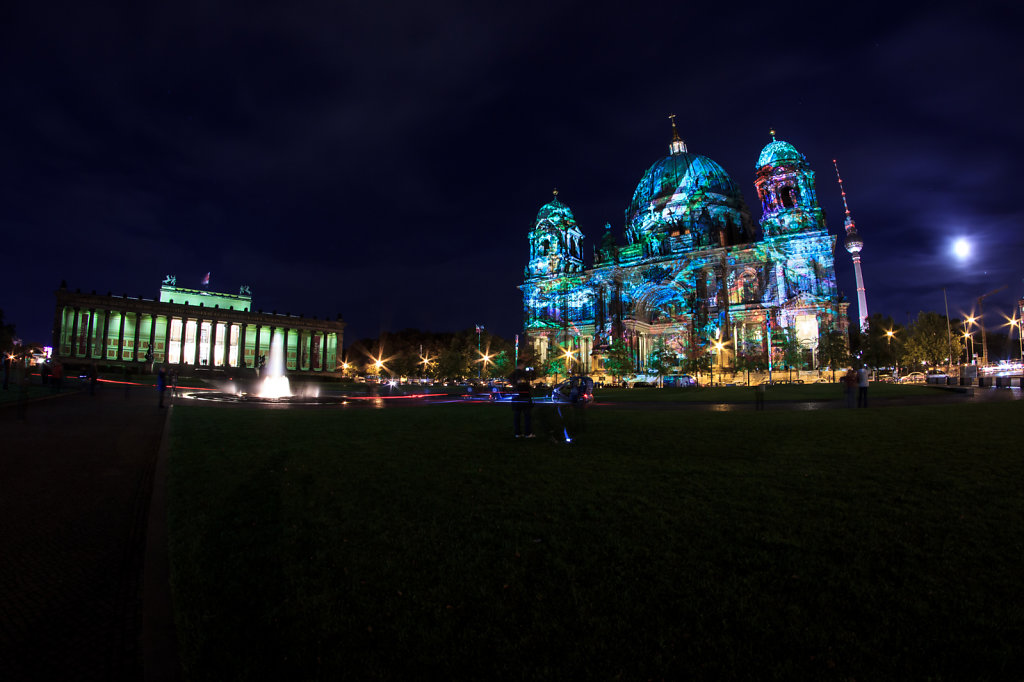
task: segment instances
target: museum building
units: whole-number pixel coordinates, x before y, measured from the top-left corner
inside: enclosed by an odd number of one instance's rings
[[[283,339],[286,370],[302,373],[334,374],[343,342],[344,322],[339,314],[335,320],[312,318],[287,314],[252,312],[249,287],[242,286],[238,294],[223,293],[177,287],[175,276],[167,276],[156,300],[123,295],[71,292],[64,282],[56,293],[53,346],[55,356],[65,362],[97,362],[120,365],[151,361],[156,365],[166,364],[185,374],[201,371],[259,367],[262,358],[269,358],[271,339],[278,335]]]
[[[829,233],[817,197],[814,171],[794,145],[774,138],[761,150],[754,168],[754,184],[762,208],[759,237],[739,187],[719,164],[707,157],[689,152],[673,121],[669,154],[658,160],[644,173],[625,212],[624,245],[618,242],[609,223],[589,265],[585,263],[584,236],[571,211],[558,197],[541,207],[529,235],[529,259],[521,288],[524,298],[524,329],[538,361],[563,355],[578,370],[601,378],[611,345],[621,339],[638,373],[643,373],[656,351],[669,354],[679,363],[674,371],[687,371],[687,359],[703,358],[705,366],[737,366],[737,359],[779,367],[781,350],[797,342],[810,368],[815,362],[820,337],[832,330],[847,334],[847,304],[837,290],[833,255],[837,237]]]

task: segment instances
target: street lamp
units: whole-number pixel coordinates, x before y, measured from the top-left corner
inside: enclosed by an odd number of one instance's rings
[[[966,364],[973,364],[973,336],[970,332],[965,331],[963,335],[965,339],[965,350],[968,350],[969,356]]]
[[[721,362],[721,354],[724,344],[719,340],[715,340],[714,346],[717,351],[717,357],[716,362],[712,362],[712,385],[714,385],[714,365]],[[721,379],[721,367],[719,367],[719,375]]]
[[[887,343],[887,350],[891,356],[891,341],[894,336],[895,330],[890,329],[886,331]],[[895,376],[899,376],[898,367],[898,361],[893,356]]]
[[[572,363],[575,357],[575,352],[571,348],[563,350],[563,356],[566,362],[566,366],[567,378],[572,375]]]
[[[1006,318],[1007,322],[1005,326],[1008,326],[1012,328],[1016,327],[1018,332],[1018,337],[1020,348],[1020,355],[1022,367],[1024,371],[1024,338],[1021,337],[1022,328],[1024,328],[1024,319],[1020,319],[1016,318],[1016,314],[1011,318]]]
[[[482,377],[482,373],[486,368],[487,363],[491,361],[492,355],[484,353],[481,353],[481,358],[477,362],[481,362],[481,367],[478,373],[478,377]]]

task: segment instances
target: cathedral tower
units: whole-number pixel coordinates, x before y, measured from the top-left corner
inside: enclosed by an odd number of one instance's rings
[[[553,193],[553,199],[539,210],[534,226],[529,235],[530,253],[526,274],[527,278],[535,278],[583,271],[583,261],[582,246],[583,235],[569,207],[559,201],[557,188]]]
[[[789,143],[775,138],[775,131],[771,130],[772,141],[762,149],[757,162],[755,184],[762,207],[761,227],[765,237],[776,237],[814,230],[825,230],[825,222],[823,212],[817,202],[814,174],[803,154]]]

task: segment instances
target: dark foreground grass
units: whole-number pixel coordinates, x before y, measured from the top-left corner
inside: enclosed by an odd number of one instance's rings
[[[481,404],[371,410],[269,411],[176,407],[173,419],[170,494],[172,580],[183,663],[191,680],[276,679],[789,679],[864,680],[1021,679],[1024,632],[1024,474],[1019,445],[1020,403],[852,411],[728,413],[591,409],[577,446],[511,439],[509,407]]]

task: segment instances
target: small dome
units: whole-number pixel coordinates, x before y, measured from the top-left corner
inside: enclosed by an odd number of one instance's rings
[[[574,217],[569,207],[558,200],[557,196],[549,202],[543,205],[539,210],[537,215],[536,222],[547,220],[554,222],[564,221],[569,222],[575,222]]]
[[[806,163],[806,158],[794,146],[787,142],[780,140],[774,140],[764,147],[759,156],[755,170],[760,169],[766,166],[777,166],[789,162],[801,162]]]

